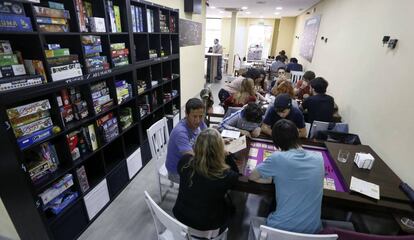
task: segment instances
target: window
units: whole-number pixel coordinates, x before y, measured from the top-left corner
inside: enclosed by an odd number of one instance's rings
[[[272,26],[268,26],[263,24],[255,24],[257,25],[252,25],[249,27],[248,38],[248,50],[247,57],[248,55],[248,60],[259,60],[268,56],[270,51],[272,40],[272,34],[273,30]]]
[[[214,39],[218,39],[221,40],[221,26],[222,22],[221,19],[211,18],[207,18],[206,21],[206,31],[205,48],[205,52],[208,52],[209,47],[212,47],[214,44]]]

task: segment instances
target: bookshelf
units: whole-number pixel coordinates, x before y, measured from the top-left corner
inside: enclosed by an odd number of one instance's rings
[[[0,90],[0,150],[2,157],[0,164],[0,195],[21,239],[76,239],[118,195],[151,159],[151,155],[146,130],[154,123],[165,116],[179,116],[180,101],[180,61],[178,35],[178,10],[139,0],[84,0],[30,1],[20,0],[13,2],[22,11],[5,13],[7,18],[22,19],[25,24],[17,29],[0,26],[0,57],[5,54],[19,56],[18,62],[2,58],[0,62],[0,86],[7,86]],[[25,75],[13,66],[22,64],[26,60]]]

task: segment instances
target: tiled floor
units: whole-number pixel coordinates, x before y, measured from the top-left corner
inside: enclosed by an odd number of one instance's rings
[[[97,240],[105,239],[128,240],[132,239],[139,240],[148,240],[157,239],[153,221],[144,199],[144,191],[146,190],[158,201],[157,191],[156,176],[153,161],[146,165],[146,166],[111,204],[89,227],[79,238],[79,240]],[[236,207],[236,213],[230,226],[228,236],[228,240],[242,240],[247,238],[249,227],[249,219],[253,216],[265,216],[269,208],[269,200],[257,195],[248,194],[237,192],[232,192],[232,200]],[[167,194],[161,205],[162,208],[171,214],[171,210],[174,205],[177,194],[176,189]],[[221,82],[215,83],[209,85],[213,92],[216,105],[219,101],[217,95],[218,91],[224,83],[224,78]]]

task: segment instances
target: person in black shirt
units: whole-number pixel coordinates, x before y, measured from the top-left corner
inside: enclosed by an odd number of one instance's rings
[[[224,144],[220,134],[216,129],[209,128],[202,131],[197,138],[194,147],[194,156],[186,155],[181,159],[177,167],[180,177],[179,193],[175,205],[173,209],[173,213],[177,220],[194,229],[202,231],[215,230],[220,229],[220,233],[224,231],[227,227],[227,222],[233,209],[232,205],[228,204],[225,198],[226,193],[238,181],[238,174],[232,170],[225,162],[226,154],[224,148]]]
[[[312,124],[315,120],[319,121],[328,122],[333,122],[334,106],[334,98],[326,94],[326,90],[328,86],[328,82],[322,77],[317,77],[310,82],[312,96],[305,99],[302,104],[302,109],[307,111],[308,116],[307,121]]]

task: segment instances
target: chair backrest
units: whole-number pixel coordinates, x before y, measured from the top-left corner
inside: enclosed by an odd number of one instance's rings
[[[296,85],[297,82],[302,79],[302,78],[304,74],[304,72],[298,71],[292,71],[290,72],[291,74],[291,79],[292,85]]]
[[[188,227],[172,217],[168,214],[162,209],[158,206],[148,193],[149,192],[145,191],[145,200],[150,210],[151,214],[153,218],[157,233],[158,236],[162,234],[167,230],[172,234],[175,240],[191,240],[191,238],[188,231],[189,231]]]
[[[148,129],[147,130],[147,134],[151,151],[152,157],[156,159],[156,161],[162,160],[163,156],[167,151],[167,149],[169,138],[169,134],[167,121],[166,117],[165,117],[155,123]]]
[[[340,240],[412,240],[414,239],[414,235],[407,235],[395,236],[379,235],[375,235],[363,233],[356,232],[348,230],[336,228],[328,228],[323,230],[323,233],[333,233],[338,235]]]
[[[337,234],[308,234],[296,233],[277,229],[262,225],[260,227],[259,236],[259,240],[335,240],[339,237],[338,236]]]

